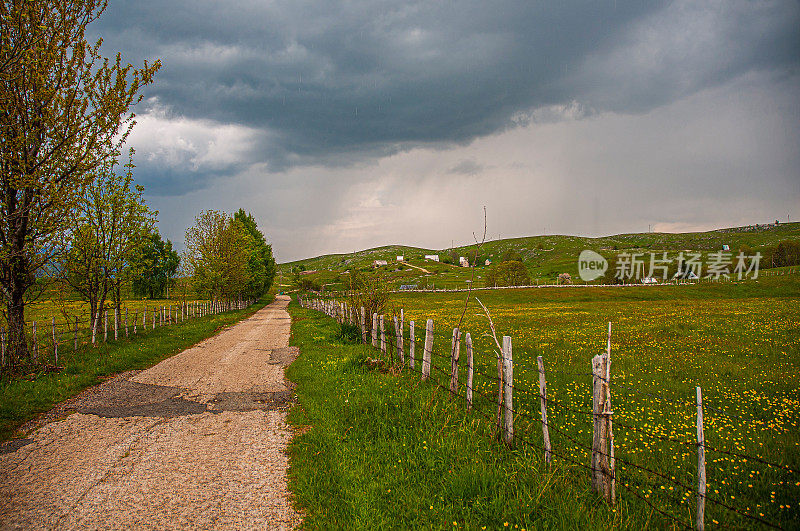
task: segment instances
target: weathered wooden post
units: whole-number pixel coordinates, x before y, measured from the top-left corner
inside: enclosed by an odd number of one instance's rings
[[[512,340],[510,336],[503,336],[503,359],[504,387],[505,391],[504,396],[504,421],[505,441],[508,446],[513,445],[513,439],[514,435],[513,426],[514,419],[513,410],[513,367]]]
[[[125,330],[125,337],[127,338],[129,337],[128,328],[128,307],[126,307],[125,310],[124,324]]]
[[[377,313],[372,313],[372,347],[377,348],[378,346],[378,320]]]
[[[611,476],[608,447],[608,430],[607,415],[605,410],[606,400],[606,394],[608,387],[605,381],[606,369],[606,355],[597,355],[592,360],[592,370],[593,378],[592,382],[593,396],[593,439],[591,463],[592,477],[592,488],[604,497],[607,501],[611,503]]]
[[[460,344],[461,340],[460,335],[460,330],[454,327],[452,335],[451,356],[451,371],[450,390],[451,398],[457,395],[458,391],[458,363],[460,355]]]
[[[607,427],[609,440],[609,452],[610,456],[609,460],[610,480],[610,503],[615,504],[616,478],[615,447],[613,429],[613,420],[610,389],[611,377],[611,341],[612,323],[608,322],[608,330],[606,356],[606,372],[605,376],[606,392],[606,401],[604,407],[604,412],[607,423]]]
[[[473,377],[474,365],[472,339],[469,331],[465,336],[465,344],[467,355],[467,374],[466,389],[467,405],[468,411],[471,410],[473,403]]]
[[[414,321],[409,321],[409,362],[411,369],[415,369],[415,325]]]
[[[395,314],[394,319],[395,330],[396,344],[396,348],[399,361],[402,367],[405,363],[405,358],[403,344],[403,333],[402,326],[398,320],[397,316]]]
[[[422,379],[425,380],[429,379],[431,368],[431,359],[434,337],[433,338],[434,323],[432,319],[428,319],[426,323],[426,333],[423,354],[422,375]]]
[[[382,313],[379,317],[380,341],[380,347],[382,356],[387,356],[387,350],[385,334],[384,320],[384,316]]]
[[[157,317],[156,312],[157,314],[157,308],[153,308],[152,313],[152,329],[155,330],[156,326],[156,321]]]
[[[702,395],[701,386],[696,387],[697,415],[697,435],[698,457],[698,492],[696,518],[696,526],[698,531],[704,531],[704,516],[706,492],[707,487],[706,482],[705,455],[704,446],[705,442],[704,437],[703,414]]]
[[[366,324],[365,320],[366,314],[365,309],[362,305],[360,308],[360,319],[361,317],[360,325],[362,341],[363,345],[367,343],[367,339]]]
[[[114,341],[118,340],[118,318],[119,312],[117,307],[115,307],[114,310]]]
[[[548,467],[551,465],[552,455],[552,451],[549,434],[549,430],[547,416],[547,405],[546,380],[543,360],[542,356],[538,356],[537,360],[539,375],[540,397],[540,408],[545,454],[545,461]]]
[[[399,340],[399,348],[400,360],[403,365],[405,364],[405,359],[404,336],[404,310],[402,307],[400,310],[400,332],[398,342]]]

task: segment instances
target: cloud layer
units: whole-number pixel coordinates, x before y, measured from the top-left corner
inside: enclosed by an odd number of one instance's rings
[[[114,1],[95,29],[105,37],[108,48],[124,50],[127,59],[161,58],[165,66],[147,94],[162,106],[146,113],[143,121],[160,121],[163,134],[152,143],[166,143],[164,150],[143,145],[147,130],[137,136],[147,179],[157,194],[184,193],[249,164],[262,164],[270,173],[309,164],[347,165],[423,146],[452,147],[535,120],[549,121],[601,112],[642,113],[753,71],[780,71],[798,66],[800,9],[795,1],[757,2],[730,0],[713,2],[618,0],[582,2],[477,1],[452,3],[376,1],[347,2],[172,0]],[[245,142],[233,150],[238,164],[226,166],[212,153],[206,155],[186,128],[194,123],[221,142],[244,134]],[[181,172],[175,156],[191,161]],[[162,110],[167,109],[176,118],[167,121]],[[154,163],[163,160],[166,167],[159,170]]]

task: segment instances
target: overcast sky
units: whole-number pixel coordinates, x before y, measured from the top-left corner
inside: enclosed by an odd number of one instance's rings
[[[483,226],[482,206],[487,206],[489,235],[504,237],[560,233],[596,235],[654,230],[692,230],[800,218],[800,2],[750,0],[650,2],[644,0],[420,2],[396,1],[112,0],[106,13],[92,26],[93,36],[103,36],[105,55],[120,51],[128,62],[160,58],[164,66],[136,110],[138,123],[129,140],[136,149],[136,180],[145,186],[148,203],[160,211],[160,231],[182,248],[184,231],[202,209],[252,211],[280,261],[389,244],[404,244],[440,248],[469,241]]]

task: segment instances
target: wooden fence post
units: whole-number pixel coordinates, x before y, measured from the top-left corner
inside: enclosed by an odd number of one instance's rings
[[[378,339],[378,322],[377,313],[372,313],[372,347],[377,348],[378,346],[377,337]]]
[[[153,308],[152,313],[152,329],[155,330],[156,326],[156,321],[157,317],[156,312],[157,314],[157,308]]]
[[[537,360],[539,375],[540,397],[540,407],[545,455],[545,461],[548,467],[551,465],[552,451],[549,434],[549,430],[547,416],[547,405],[546,382],[543,360],[542,356],[538,356]]]
[[[124,322],[125,332],[125,337],[127,338],[129,337],[128,330],[128,307],[126,307],[125,312]]]
[[[474,365],[472,339],[469,331],[465,336],[465,344],[467,355],[467,374],[466,389],[467,405],[468,411],[471,410],[473,403],[473,375]]]
[[[133,324],[133,334],[136,335],[137,333],[137,328],[138,314],[138,310],[136,310],[134,315]]]
[[[362,344],[367,344],[366,325],[365,319],[366,315],[365,309],[362,305],[360,308],[360,319],[361,317],[360,325],[362,340]]]
[[[118,340],[118,319],[119,311],[118,307],[114,307],[114,341]]]
[[[414,321],[409,321],[409,362],[411,369],[415,369],[415,325]]]
[[[384,320],[384,316],[382,313],[379,317],[380,344],[381,351],[383,357],[387,355],[387,348],[385,334]]]
[[[400,310],[400,332],[398,342],[399,340],[399,348],[400,360],[403,365],[405,364],[405,357],[404,332],[405,328],[404,321],[404,310],[402,307]]]
[[[606,394],[608,387],[605,381],[606,367],[606,355],[597,355],[592,360],[593,418],[593,439],[591,464],[592,476],[592,488],[610,502],[611,487],[608,445],[607,416],[605,412]]]
[[[95,345],[96,339],[97,328],[99,325],[100,313],[100,309],[97,309],[94,316],[90,316],[90,324],[92,336],[92,345]]]
[[[458,363],[460,355],[460,344],[461,340],[460,335],[460,330],[454,327],[452,335],[451,356],[451,373],[450,388],[451,398],[457,395],[458,391]]]
[[[510,336],[503,336],[503,365],[505,394],[504,399],[504,404],[505,408],[504,415],[505,441],[509,446],[513,445],[513,423],[514,419],[513,410],[513,366],[512,341]]]
[[[698,490],[696,520],[696,526],[698,531],[704,531],[704,518],[706,491],[706,476],[705,463],[703,414],[702,395],[701,386],[696,387],[697,415],[697,435],[698,457]]]
[[[428,319],[426,323],[426,333],[423,354],[422,375],[422,379],[425,380],[429,379],[431,368],[431,359],[434,337],[433,338],[434,323],[432,319]]]
[[[52,337],[53,341],[54,359],[54,365],[58,367],[58,345],[56,337],[56,331],[55,318],[53,315],[52,320]]]
[[[402,367],[405,363],[404,347],[403,344],[403,336],[402,321],[398,322],[397,316],[395,314],[394,320],[396,339],[396,348],[399,361]]]
[[[607,348],[605,353],[606,359],[606,372],[605,376],[606,392],[606,399],[604,407],[604,414],[606,418],[609,442],[610,499],[611,503],[615,504],[616,480],[615,445],[614,441],[613,422],[610,387],[611,379],[611,341],[612,323],[608,322]]]

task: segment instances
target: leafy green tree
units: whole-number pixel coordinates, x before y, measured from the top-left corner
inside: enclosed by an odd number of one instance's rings
[[[106,302],[110,298],[118,312],[121,304],[121,287],[133,259],[155,221],[156,213],[149,210],[142,196],[143,187],[133,184],[132,163],[128,162],[124,174],[118,174],[115,170],[115,161],[111,160],[93,171],[94,178],[80,197],[73,213],[65,223],[72,237],[70,248],[64,261],[64,280],[89,303],[94,332]]]
[[[800,264],[800,241],[790,240],[784,240],[779,242],[772,255],[772,265],[775,267],[791,266]]]
[[[271,287],[275,276],[276,266],[272,251],[271,245],[267,244],[264,235],[258,230],[256,222],[252,215],[241,209],[233,215],[234,220],[238,221],[250,235],[252,240],[252,250],[248,265],[249,277],[246,289],[243,294],[246,298],[257,299],[266,294]]]
[[[154,229],[146,234],[142,245],[138,248],[131,261],[130,277],[134,294],[152,299],[164,297],[173,285],[180,261],[178,253],[173,250],[172,242],[168,239],[164,241],[158,231]]]
[[[42,270],[63,252],[63,226],[81,197],[84,189],[94,178],[94,170],[120,148],[133,124],[130,108],[141,99],[140,89],[152,81],[161,63],[147,64],[140,69],[123,64],[120,55],[110,61],[100,55],[100,41],[90,45],[85,36],[86,27],[106,9],[106,0],[3,0],[0,4],[0,201],[0,286],[9,326],[7,354],[15,365],[29,353],[25,333],[25,296]]]
[[[233,300],[247,292],[249,280],[249,265],[254,246],[252,237],[242,223],[222,212],[209,210],[201,213],[195,220],[195,224],[187,230],[185,260],[195,290],[214,299]]]
[[[501,262],[501,263],[491,267],[484,273],[484,282],[487,287],[508,286],[520,286],[529,285],[531,281],[527,270],[521,261],[512,261]]]

